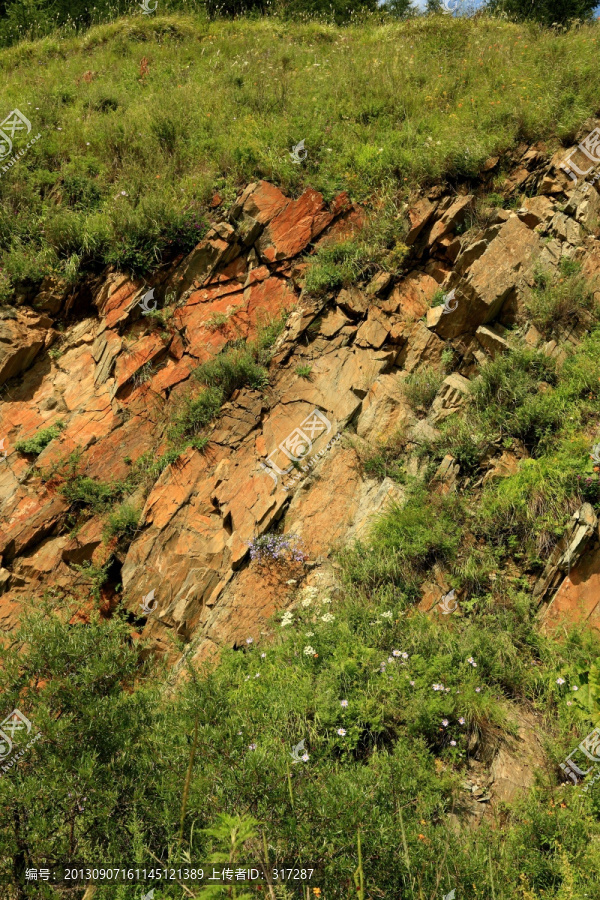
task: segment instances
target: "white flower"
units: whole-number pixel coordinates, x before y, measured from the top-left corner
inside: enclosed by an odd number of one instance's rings
[[[331,604],[332,601],[331,600],[329,597],[325,597],[321,599],[321,603],[324,604]]]
[[[565,683],[565,679],[561,677],[560,677],[556,679],[556,683],[559,685],[561,685]]]
[[[399,657],[402,655],[400,650],[394,650],[393,649],[392,654],[395,657]]]
[[[306,608],[310,606],[312,601],[310,598],[306,598],[301,601],[301,603],[302,607]]]
[[[328,623],[334,621],[335,617],[331,613],[327,613],[321,617],[321,620],[326,623]]]
[[[337,734],[340,736],[345,736],[346,734],[346,730],[342,728],[340,728],[337,730]]]
[[[314,648],[310,645],[306,645],[304,648],[304,655],[310,656],[314,656],[315,652]]]
[[[293,617],[292,613],[288,611],[288,612],[284,613],[284,614],[281,621],[281,627],[284,627],[290,625],[293,621]]]
[[[305,633],[305,636],[310,637],[314,636],[314,632],[310,631]]]
[[[578,686],[574,685],[573,684],[572,689],[573,691],[577,691],[578,690]]]
[[[387,611],[381,614],[381,618],[391,618],[392,616],[392,611]]]
[[[308,753],[305,752],[301,757],[302,761],[307,762],[309,759],[310,758]]]
[[[120,192],[122,196],[128,196],[127,192],[123,190]]]

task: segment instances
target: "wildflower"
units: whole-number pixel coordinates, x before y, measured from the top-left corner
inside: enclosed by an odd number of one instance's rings
[[[573,691],[577,691],[578,690],[578,686],[577,685],[573,685],[572,688]]]
[[[256,678],[260,677],[260,672],[258,673],[256,673],[254,677]]]
[[[302,756],[301,759],[306,762],[310,759],[309,754],[305,752]]]
[[[328,597],[326,597],[321,599],[321,603],[324,604],[331,604],[332,600]]]
[[[128,196],[127,192],[123,190],[120,192],[122,196]]]
[[[571,701],[567,701],[567,705],[566,703],[567,706],[572,706],[572,702]]]
[[[305,633],[305,636],[310,637],[314,636],[314,632],[310,631]]]
[[[327,613],[321,617],[321,620],[326,623],[328,623],[334,621],[335,617],[331,613]]]
[[[394,650],[393,649],[392,654],[395,657],[399,657],[402,655],[400,650]]]
[[[346,731],[344,728],[340,728],[337,730],[337,734],[340,736],[344,736],[346,735]]]
[[[464,725],[465,723],[465,719],[464,717],[460,717],[458,720],[459,724]]]
[[[442,722],[443,727],[447,727],[449,723],[450,722],[446,719],[443,719]]]
[[[556,683],[559,685],[561,685],[565,683],[565,679],[561,677],[560,677],[556,679]]]
[[[395,661],[393,657],[388,657],[387,662],[389,663],[393,663]]]
[[[392,611],[387,611],[381,614],[381,618],[391,618],[392,616]]]
[[[304,598],[301,603],[302,607],[306,608],[311,605],[312,600],[309,598]]]
[[[340,705],[344,708],[348,707],[348,701],[345,699],[344,699],[340,701]]]
[[[249,644],[253,643],[253,639],[252,637],[248,637],[246,640],[246,643]]]
[[[238,735],[242,735],[242,731],[238,731],[237,734]]]
[[[403,652],[401,655],[403,659],[407,659],[409,656],[409,654],[407,652]]]
[[[455,740],[451,740],[450,743],[451,746],[456,746],[456,742]]]
[[[266,654],[267,653],[263,652],[260,654],[261,658],[266,658]]]
[[[291,612],[286,612],[283,616],[281,622],[281,627],[284,627],[290,625],[293,621],[293,616]]]
[[[414,687],[415,686],[415,682],[416,681],[412,680],[410,681],[410,685]]]
[[[475,690],[476,692],[480,692],[481,691],[481,687],[476,687]]]
[[[257,743],[251,743],[249,746],[249,750],[253,750],[252,751],[256,750],[257,745],[255,744]]]
[[[470,664],[474,667],[478,666],[477,665],[473,657],[469,657],[467,661]]]
[[[314,648],[310,645],[308,645],[304,647],[304,655],[311,656],[312,656],[316,653],[315,652]]]

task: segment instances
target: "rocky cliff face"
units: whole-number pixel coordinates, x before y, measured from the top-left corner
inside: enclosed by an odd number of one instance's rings
[[[402,502],[403,488],[395,480],[368,477],[360,463],[362,446],[375,445],[403,429],[408,470],[417,476],[424,465],[416,451],[447,416],[461,408],[480,369],[511,346],[537,266],[556,271],[562,257],[579,259],[590,278],[600,269],[599,196],[595,189],[571,181],[544,158],[544,147],[520,147],[504,192],[526,191],[530,197],[519,210],[498,209],[484,224],[473,218],[474,193],[435,188],[408,208],[409,268],[399,279],[380,272],[370,282],[317,298],[302,290],[307,252],[352,234],[364,217],[342,194],[329,205],[312,189],[293,201],[267,182],[251,184],[188,257],[160,270],[148,285],[114,272],[75,291],[47,278],[31,305],[3,311],[0,321],[0,437],[6,458],[0,453],[0,626],[8,636],[30,598],[49,591],[57,608],[80,600],[73,622],[84,621],[91,609],[89,567],[108,567],[100,604],[105,615],[121,601],[131,613],[132,628],[177,659],[168,635],[183,637],[196,661],[262,632],[273,612],[289,604],[298,586],[295,579],[266,583],[249,564],[249,541],[278,527],[300,538],[309,559],[308,583],[336,588],[331,552],[364,532],[375,514],[391,499]],[[166,423],[193,388],[192,371],[235,339],[248,338],[284,312],[289,314],[275,348],[267,390],[238,389],[209,430],[210,441],[202,451],[189,447],[150,486],[136,490],[130,501],[144,508],[134,538],[124,551],[117,541],[102,539],[106,514],[76,513],[61,488],[74,473],[105,483],[124,480],[143,455],[160,456],[166,449]],[[596,514],[583,507],[535,588],[549,621],[563,614],[597,620],[599,567]],[[406,401],[402,380],[427,365],[441,371],[442,353],[451,348],[456,362],[429,409],[419,416]],[[578,343],[590,324],[582,315],[548,342],[532,327],[521,328],[517,339],[561,360],[568,343]],[[519,449],[488,459],[481,480],[511,475],[523,454]],[[447,456],[437,474],[442,490],[458,490],[463,476],[456,461]],[[56,433],[34,460],[15,446],[59,423]],[[422,610],[433,608],[447,585],[443,572],[435,572],[423,589]],[[147,315],[141,301],[152,286],[161,316]],[[157,606],[148,617],[141,611],[142,599],[152,590]],[[446,305],[430,305],[440,287],[447,295]],[[499,161],[489,160],[487,178],[492,177]],[[114,591],[122,583],[122,601]]]

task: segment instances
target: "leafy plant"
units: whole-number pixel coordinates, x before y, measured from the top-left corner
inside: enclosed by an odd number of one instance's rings
[[[15,449],[20,452],[26,455],[33,455],[38,456],[50,442],[59,436],[60,432],[64,427],[63,421],[57,421],[54,425],[39,431],[32,438],[15,442]]]

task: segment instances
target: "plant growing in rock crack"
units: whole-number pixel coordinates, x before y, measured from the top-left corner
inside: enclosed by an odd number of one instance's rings
[[[310,377],[312,370],[312,365],[306,364],[300,364],[295,368],[296,373],[299,377],[308,378]]]
[[[433,401],[440,388],[445,375],[437,371],[430,366],[425,366],[422,368],[409,374],[401,383],[402,391],[413,411],[426,411]]]
[[[25,455],[33,455],[38,456],[47,445],[53,440],[59,436],[60,432],[64,427],[64,423],[59,420],[53,425],[36,433],[32,438],[15,442],[15,449]]]
[[[135,387],[138,387],[149,381],[155,373],[155,366],[150,360],[134,373],[132,380]]]
[[[297,535],[289,534],[266,534],[255,538],[248,543],[251,560],[261,566],[269,566],[274,564],[284,566],[294,563],[303,563],[307,558],[302,548],[302,542]]]

